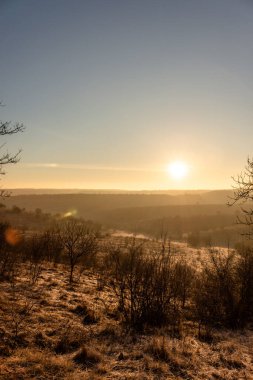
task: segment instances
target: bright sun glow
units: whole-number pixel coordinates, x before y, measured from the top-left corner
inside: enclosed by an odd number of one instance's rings
[[[168,165],[168,169],[167,170],[172,179],[176,180],[180,180],[186,177],[188,173],[188,166],[184,162],[178,161],[174,161]]]

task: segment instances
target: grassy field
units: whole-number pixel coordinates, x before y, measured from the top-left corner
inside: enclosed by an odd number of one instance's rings
[[[45,262],[41,267],[36,282],[31,283],[29,263],[23,263],[15,282],[3,281],[0,284],[1,305],[0,310],[0,378],[4,380],[17,379],[158,379],[221,379],[227,380],[253,379],[253,331],[247,328],[235,331],[213,329],[209,337],[199,337],[197,326],[188,322],[181,325],[180,334],[172,334],[168,327],[146,327],[139,332],[125,325],[118,310],[115,295],[108,284],[101,281],[100,275],[93,270],[86,270],[79,276],[77,267],[76,281],[70,285],[68,279],[68,268],[62,264],[53,265]],[[200,250],[188,249],[186,245],[173,245],[172,249],[174,253],[183,252],[184,256],[188,255],[192,266],[202,265],[198,261],[207,259],[208,253]]]

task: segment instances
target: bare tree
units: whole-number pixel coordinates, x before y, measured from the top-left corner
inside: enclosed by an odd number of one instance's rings
[[[69,278],[69,282],[72,283],[73,279],[74,270],[76,266],[79,262],[81,258],[95,253],[97,249],[97,239],[89,225],[86,224],[82,221],[73,218],[69,218],[62,223],[60,227],[60,237],[64,249],[67,254],[69,261],[70,271]]]
[[[25,126],[21,123],[13,123],[9,121],[1,121],[0,119],[0,136],[6,136],[15,134],[23,131]],[[20,149],[17,153],[13,154],[12,154],[7,151],[3,153],[0,157],[0,175],[4,175],[5,173],[4,166],[8,164],[14,164],[18,162],[19,160],[19,155],[21,151]],[[2,190],[0,192],[0,196],[4,196],[9,195],[6,191]],[[4,142],[1,146],[0,144],[0,148],[1,150],[5,146]],[[0,101],[0,106],[4,106],[3,105]]]
[[[240,204],[241,215],[238,215],[236,222],[247,227],[249,230],[243,233],[247,238],[251,239],[253,234],[253,208],[249,205],[253,200],[253,159],[248,158],[247,163],[243,171],[237,176],[232,178],[235,183],[233,187],[234,191],[233,195],[228,203],[231,206],[237,203],[241,203]]]

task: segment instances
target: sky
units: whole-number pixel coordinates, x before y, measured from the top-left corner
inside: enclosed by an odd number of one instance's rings
[[[251,0],[33,0],[0,0],[0,99],[4,105],[0,110],[0,120],[22,121],[26,127],[24,133],[2,138],[2,153],[6,151],[14,152],[21,148],[20,163],[6,168],[7,174],[2,180],[1,186],[11,188],[24,188],[145,189],[212,189],[231,188],[233,182],[231,178],[244,168],[248,156],[253,156],[253,4]],[[186,176],[173,176],[167,167],[177,161],[186,164]]]

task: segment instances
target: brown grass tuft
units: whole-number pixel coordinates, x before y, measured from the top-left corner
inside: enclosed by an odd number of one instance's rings
[[[192,368],[193,366],[191,359],[192,354],[189,346],[182,344],[182,341],[172,340],[168,341],[165,337],[156,337],[149,343],[146,349],[147,353],[151,354],[154,359],[167,363],[169,370],[173,375],[180,376],[183,378],[187,377],[187,370]]]
[[[72,308],[72,312],[82,317],[83,319],[83,324],[96,324],[99,320],[98,316],[93,309],[89,308],[84,304],[78,304],[73,310]]]
[[[86,368],[91,367],[101,362],[102,358],[101,354],[97,351],[93,349],[83,346],[73,358],[74,362],[81,366]]]

